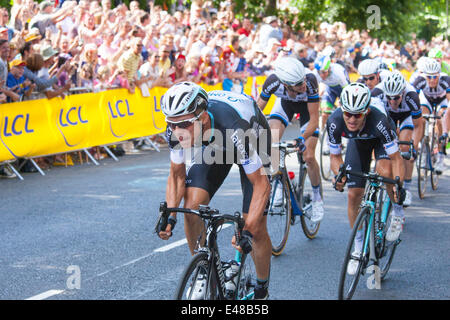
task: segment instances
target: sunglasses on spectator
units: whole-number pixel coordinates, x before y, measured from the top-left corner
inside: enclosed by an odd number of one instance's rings
[[[375,79],[375,76],[370,76],[372,77],[363,77],[363,79],[366,83],[366,81],[371,81]]]
[[[178,121],[171,121],[166,119],[166,122],[169,127],[173,130],[175,130],[177,127],[181,129],[186,129],[190,127],[196,121],[196,119],[197,121],[204,111],[203,111],[199,113],[199,114],[192,118],[186,120]]]
[[[354,117],[354,118],[358,119],[362,118],[365,114],[366,113],[356,113],[356,114],[345,111],[343,113],[346,118],[350,118]]]
[[[389,100],[393,100],[396,101],[402,98],[400,97],[402,96],[398,95],[396,96],[387,96],[385,97]]]
[[[438,75],[427,75],[426,78],[429,79],[435,79],[439,77]]]

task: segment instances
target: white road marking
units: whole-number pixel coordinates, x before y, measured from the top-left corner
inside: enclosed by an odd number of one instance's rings
[[[57,295],[65,291],[63,290],[49,290],[47,291],[29,298],[24,300],[43,300],[52,296]]]

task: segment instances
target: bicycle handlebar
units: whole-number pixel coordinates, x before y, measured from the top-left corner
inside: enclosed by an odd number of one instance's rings
[[[422,117],[428,120],[429,119],[441,119],[442,117],[438,115],[429,114],[425,114],[423,115],[422,116]]]
[[[238,243],[240,239],[241,232],[244,227],[245,223],[244,219],[241,216],[240,212],[235,212],[234,215],[220,213],[219,210],[208,207],[210,206],[200,205],[198,210],[194,210],[185,208],[181,208],[173,207],[174,208],[167,207],[167,202],[161,202],[159,210],[160,214],[155,228],[156,233],[158,233],[158,227],[160,224],[167,225],[168,220],[170,213],[178,212],[192,214],[196,215],[205,220],[219,220],[230,221],[235,223],[235,230],[236,242]]]
[[[398,144],[401,145],[409,145],[409,151],[406,152],[402,152],[400,151],[401,156],[406,160],[410,160],[411,158],[415,158],[414,153],[413,140],[409,140],[411,141],[398,141]]]
[[[370,181],[374,181],[379,182],[390,184],[397,185],[397,187],[401,187],[400,177],[399,179],[398,175],[395,179],[395,180],[390,178],[384,177],[375,172],[364,173],[356,171],[350,170],[345,169],[345,165],[343,164],[342,164],[339,169],[339,173],[336,177],[336,182],[341,182],[343,176],[347,174],[362,178],[367,179]]]

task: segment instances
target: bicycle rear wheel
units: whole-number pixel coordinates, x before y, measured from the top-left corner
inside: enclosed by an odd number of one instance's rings
[[[327,181],[330,181],[332,173],[331,166],[330,155],[330,151],[328,146],[327,133],[326,128],[321,132],[320,139],[319,157],[320,163],[320,167],[322,178]]]
[[[349,262],[352,258],[352,255],[355,251],[355,240],[358,229],[364,230],[364,239],[366,239],[367,232],[369,232],[369,221],[371,210],[369,207],[363,207],[356,220],[347,246],[344,260],[341,269],[338,292],[338,300],[350,300],[353,296],[358,284],[361,275],[368,261],[369,254],[368,251],[364,257],[362,252],[355,260],[359,261],[355,274],[349,274],[347,270]]]
[[[430,176],[431,186],[433,190],[437,190],[438,186],[439,175],[435,172],[436,162],[438,161],[439,153],[439,148],[438,137],[434,133],[431,140],[430,154],[431,156],[431,165],[433,169],[431,170],[430,171]]]
[[[183,273],[180,281],[176,290],[175,299],[178,300],[215,300],[219,299],[218,286],[210,264],[208,258],[208,254],[205,252],[200,252],[193,256],[189,264],[185,269]]]
[[[424,137],[421,142],[420,150],[419,152],[417,169],[418,173],[418,193],[421,200],[425,197],[426,187],[426,183],[428,175],[429,163],[429,158],[430,152],[427,137]]]
[[[280,255],[286,246],[290,228],[291,214],[291,203],[287,178],[284,174],[278,174],[273,176],[272,183],[272,188],[270,200],[270,204],[267,215],[267,228],[272,244],[272,254],[276,256]],[[276,195],[278,191],[279,195]]]

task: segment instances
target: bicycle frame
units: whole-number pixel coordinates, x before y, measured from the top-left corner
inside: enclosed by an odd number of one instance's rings
[[[289,192],[292,209],[292,215],[298,216],[302,216],[304,214],[308,216],[307,213],[312,206],[312,204],[308,204],[305,208],[300,208],[300,204],[298,200],[303,193],[304,186],[301,182],[307,173],[307,166],[303,158],[302,153],[297,152],[294,150],[287,150],[291,147],[287,144],[280,144],[280,164],[279,169],[288,182]],[[288,178],[288,174],[285,162],[286,155],[295,152],[297,153],[298,161],[300,165],[298,175],[298,189],[296,192],[291,180]]]
[[[433,110],[431,114],[429,115],[423,115],[423,117],[426,121],[425,120],[424,139],[426,136],[426,142],[429,146],[429,151],[431,152],[427,154],[427,160],[426,158],[427,166],[426,168],[421,167],[422,169],[429,170],[434,173],[434,169],[432,163],[432,157],[431,157],[433,150],[431,150],[430,139],[430,126],[431,128],[431,135],[435,135],[436,129],[437,120],[441,118],[440,116],[435,113],[437,113],[436,106],[433,106]],[[420,163],[419,166],[421,165]]]

